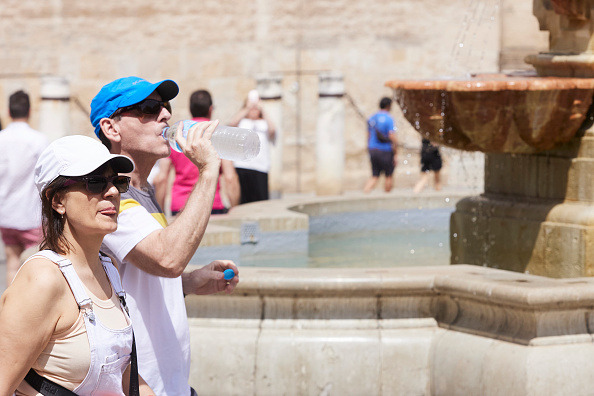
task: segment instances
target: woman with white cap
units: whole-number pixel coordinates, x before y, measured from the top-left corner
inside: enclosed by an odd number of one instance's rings
[[[43,235],[42,250],[28,259],[0,299],[0,395],[47,395],[121,395],[152,394],[151,390],[137,373],[135,348],[131,323],[125,307],[125,294],[121,287],[119,275],[109,258],[100,254],[99,250],[104,236],[116,230],[120,201],[120,193],[127,191],[130,179],[117,173],[130,173],[134,168],[133,162],[126,156],[112,154],[97,140],[82,136],[67,136],[53,142],[41,155],[35,167],[35,182],[41,195]]]

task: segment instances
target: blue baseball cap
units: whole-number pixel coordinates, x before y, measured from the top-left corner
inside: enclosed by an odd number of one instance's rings
[[[95,130],[95,134],[99,137],[101,119],[110,117],[114,112],[120,108],[138,103],[145,99],[155,91],[159,93],[163,101],[168,101],[174,98],[179,92],[179,87],[173,80],[163,80],[157,83],[151,83],[144,79],[137,77],[131,76],[115,80],[105,85],[93,99],[91,103],[91,110],[90,119]]]

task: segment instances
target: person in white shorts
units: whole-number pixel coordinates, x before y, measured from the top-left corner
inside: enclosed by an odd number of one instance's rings
[[[6,262],[6,282],[7,286],[11,283],[21,263],[20,257],[25,250],[38,245],[41,240],[41,202],[33,180],[33,170],[40,153],[48,146],[48,140],[44,134],[31,128],[28,123],[30,112],[30,104],[29,95],[22,90],[13,93],[9,98],[9,113],[12,121],[4,130],[0,131],[0,233],[5,246]]]

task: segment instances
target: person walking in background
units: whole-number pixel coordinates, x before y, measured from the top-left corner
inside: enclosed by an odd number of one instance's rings
[[[35,163],[41,153],[49,143],[45,135],[31,128],[28,124],[30,113],[30,102],[28,94],[21,90],[12,94],[9,98],[9,114],[12,121],[4,130],[0,131],[0,231],[5,247],[7,274],[5,279],[9,286],[21,263],[20,258],[25,249],[38,245],[41,240],[41,203],[39,195],[35,187],[33,176]]]
[[[417,193],[421,192],[428,183],[429,179],[429,172],[434,171],[434,190],[441,190],[441,184],[440,171],[442,167],[442,161],[438,146],[432,145],[428,139],[422,139],[422,145],[420,154],[421,156],[421,177],[414,187],[413,192]]]
[[[171,149],[170,157],[159,160],[159,174],[155,179],[156,194],[160,206],[164,208],[166,195],[169,191],[169,174],[174,171],[175,175],[171,191],[171,214],[175,216],[183,209],[199,177],[199,171],[195,164],[182,153]],[[232,161],[222,159],[221,163],[220,174],[216,189],[211,214],[222,214],[227,213],[229,208],[239,203],[239,181]],[[213,109],[212,95],[207,90],[197,90],[191,94],[189,106],[193,121],[203,122],[210,121]]]
[[[60,138],[42,152],[34,169],[35,183],[41,195],[43,220],[43,233],[42,250],[32,256],[25,262],[0,300],[0,395],[22,395],[55,394],[58,387],[66,388],[56,394],[101,395],[119,395],[128,394],[129,389],[138,387],[141,395],[155,394],[130,366],[135,357],[131,321],[124,309],[126,303],[118,272],[108,257],[100,255],[101,242],[105,235],[116,230],[121,193],[127,190],[131,178],[117,174],[132,171],[134,164],[125,156],[113,155],[95,139],[79,135]]]
[[[393,174],[397,161],[397,143],[396,130],[393,119],[390,114],[392,100],[387,97],[383,97],[380,101],[379,106],[380,110],[371,116],[368,120],[368,148],[372,170],[372,176],[366,183],[364,187],[364,192],[369,193],[376,187],[380,174],[384,172],[385,178],[384,190],[389,193],[393,186]]]
[[[170,145],[161,135],[171,117],[171,108],[168,101],[176,97],[180,89],[173,80],[164,80],[154,84],[137,77],[124,77],[106,84],[92,100],[90,118],[96,134],[111,153],[129,156],[134,162],[136,168],[130,173],[131,185],[128,191],[122,195],[117,230],[104,238],[102,250],[118,262],[134,328],[138,353],[138,365],[140,373],[158,396],[187,396],[196,394],[188,384],[190,371],[190,333],[184,298],[185,294],[209,294],[221,292],[231,293],[239,281],[237,266],[230,260],[218,260],[193,271],[184,272],[200,243],[209,220],[220,169],[220,159],[210,140],[218,121],[198,123],[190,128],[186,139],[181,133],[176,134],[176,140],[182,151],[198,169],[200,176],[186,202],[184,209],[169,226],[147,177],[157,160],[170,155]],[[222,272],[230,268],[237,274],[228,282]]]
[[[248,161],[234,161],[234,165],[238,175],[241,193],[240,198],[241,204],[269,199],[268,173],[270,169],[270,143],[274,144],[275,140],[275,129],[274,125],[264,111],[260,103],[259,96],[256,90],[251,90],[244,105],[227,125],[252,130],[258,134],[260,141],[260,150],[258,156]]]

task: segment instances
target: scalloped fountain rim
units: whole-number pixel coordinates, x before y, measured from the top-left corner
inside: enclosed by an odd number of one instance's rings
[[[539,77],[533,74],[512,73],[508,74],[478,74],[465,79],[390,80],[385,85],[395,90],[395,97],[402,108],[406,118],[417,131],[435,143],[463,150],[489,152],[529,154],[551,149],[573,138],[585,119],[591,104],[594,91],[594,78]],[[542,95],[544,90],[552,93]]]
[[[470,79],[444,78],[421,80],[391,80],[385,83],[386,86],[394,89],[423,90],[431,89],[462,92],[473,91],[531,90],[535,91],[542,90],[585,89],[590,89],[594,90],[594,78],[541,77],[536,75],[502,74],[479,74],[470,76]]]

